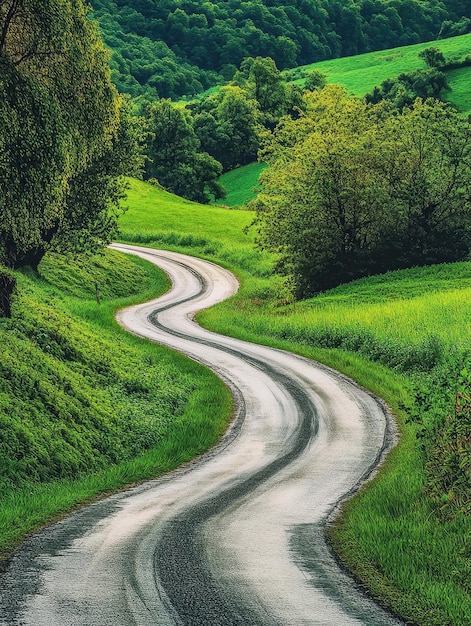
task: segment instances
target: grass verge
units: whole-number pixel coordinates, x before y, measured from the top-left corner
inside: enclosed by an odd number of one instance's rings
[[[113,318],[116,309],[156,296],[168,288],[168,280],[160,271],[141,260],[108,250],[91,260],[74,262],[58,257],[48,257],[41,263],[39,275],[29,272],[17,273],[18,286],[12,309],[12,317],[0,319],[0,452],[2,460],[0,480],[0,556],[5,557],[24,536],[83,503],[120,488],[167,472],[200,454],[216,443],[225,430],[232,413],[232,400],[224,384],[207,369],[177,353],[133,336],[120,329]]]

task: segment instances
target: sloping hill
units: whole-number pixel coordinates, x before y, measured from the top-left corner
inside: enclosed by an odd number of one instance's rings
[[[202,3],[192,0],[135,2],[128,0],[93,0],[92,4],[106,43],[113,50],[112,65],[114,79],[120,90],[151,97],[173,97],[200,92],[209,86],[231,78],[235,70],[246,57],[271,56],[280,69],[327,59],[431,40],[469,30],[471,14],[469,6],[456,0],[438,0],[398,2],[394,0],[350,0],[344,3],[333,0],[313,0],[309,2],[290,0],[281,3],[276,0],[213,0]]]
[[[303,74],[313,70],[317,70],[325,74],[329,83],[337,83],[342,85],[351,93],[361,97],[385,80],[395,78],[402,73],[425,68],[424,61],[419,57],[419,53],[426,48],[433,47],[442,51],[446,59],[461,58],[471,53],[471,33],[442,40],[401,47],[363,54],[352,57],[333,59],[303,66],[290,71],[287,75],[298,84],[304,84]],[[456,105],[459,110],[465,114],[471,113],[471,66],[445,71],[451,91],[442,94],[444,98]]]

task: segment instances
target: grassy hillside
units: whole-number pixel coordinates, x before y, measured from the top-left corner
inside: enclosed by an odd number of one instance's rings
[[[46,257],[40,265],[39,275],[30,272],[16,273],[17,287],[10,319],[0,319],[0,557],[25,534],[82,502],[121,486],[166,472],[198,454],[218,440],[231,413],[231,400],[223,384],[206,369],[172,352],[134,337],[118,328],[113,317],[115,309],[139,300],[154,297],[168,288],[168,282],[162,273],[144,262],[110,251],[89,261],[72,261],[57,257]],[[96,300],[98,284],[100,304]]]
[[[135,181],[129,197],[130,209],[123,218],[123,239],[141,241],[140,230],[145,219],[147,226],[146,243],[175,248],[209,257],[231,267],[242,278],[242,289],[231,300],[199,315],[200,322],[220,332],[292,350],[326,363],[348,374],[385,399],[396,414],[401,433],[401,442],[390,456],[378,479],[347,506],[340,522],[331,528],[331,539],[347,564],[382,602],[415,624],[469,626],[471,618],[470,559],[471,517],[460,514],[445,518],[438,512],[426,490],[425,461],[417,434],[419,426],[408,421],[408,413],[404,407],[413,405],[413,386],[439,379],[446,367],[445,356],[459,347],[469,347],[469,312],[467,303],[471,295],[471,263],[412,269],[354,282],[298,304],[286,304],[281,284],[268,274],[272,259],[251,249],[251,236],[242,234],[242,228],[251,222],[251,213],[195,205]],[[191,239],[184,236],[191,229]]]
[[[333,59],[303,66],[287,72],[287,78],[300,85],[304,85],[304,78],[295,78],[315,69],[326,74],[328,82],[341,84],[351,93],[359,97],[363,96],[386,79],[395,77],[404,72],[408,72],[425,67],[424,61],[418,56],[421,51],[432,46],[441,50],[447,59],[454,57],[462,57],[471,52],[471,34],[425,43],[401,47],[349,57]],[[229,207],[240,206],[254,197],[254,188],[258,183],[258,178],[265,165],[258,163],[238,168],[223,175],[220,180],[228,192],[227,197],[213,203]],[[442,95],[444,99],[452,103],[464,115],[471,115],[471,66],[446,71],[450,91]]]
[[[266,276],[271,272],[272,263],[270,258],[254,248],[254,232],[245,233],[244,228],[250,224],[254,216],[253,212],[245,210],[231,211],[223,207],[202,205],[176,196],[140,181],[131,178],[126,205],[132,208],[120,219],[121,239],[156,247],[161,246],[172,249],[184,250],[199,256],[217,258],[221,263],[235,268],[239,271],[248,271],[261,276]]]
[[[256,194],[255,189],[258,185],[258,180],[261,173],[266,166],[264,163],[253,163],[251,164],[239,167],[222,175],[220,181],[226,190],[227,194],[226,198],[214,201],[213,204],[232,207],[237,207],[242,205],[247,201],[255,197]]]
[[[424,49],[430,47],[438,48],[443,52],[446,59],[456,56],[461,57],[471,52],[471,33],[464,35],[442,40],[400,47],[343,58],[339,58],[303,66],[289,73],[294,79],[299,70],[318,70],[326,74],[328,82],[341,84],[353,94],[362,97],[385,79],[397,77],[401,72],[408,72],[425,67],[423,60],[417,55]],[[464,113],[471,113],[471,66],[465,68],[448,71],[447,75],[451,91],[445,96]],[[295,79],[296,83],[303,84],[303,79]]]

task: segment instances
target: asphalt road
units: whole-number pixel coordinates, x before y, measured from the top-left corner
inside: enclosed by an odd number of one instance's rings
[[[392,422],[382,403],[348,379],[316,363],[288,353],[213,334],[197,326],[192,320],[194,313],[226,298],[237,291],[237,282],[229,272],[213,264],[180,254],[115,244],[113,248],[143,257],[162,267],[172,279],[173,288],[158,300],[121,311],[117,319],[129,331],[172,347],[211,367],[232,388],[237,408],[233,424],[220,444],[206,455],[171,474],[109,498],[84,509],[23,542],[0,574],[0,624],[32,626],[231,625],[259,626],[348,625],[391,626],[400,623],[372,602],[338,566],[324,539],[324,527],[340,502],[369,477],[394,441]]]

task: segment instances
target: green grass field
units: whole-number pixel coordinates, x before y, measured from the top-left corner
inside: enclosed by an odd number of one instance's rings
[[[397,77],[400,73],[426,67],[423,60],[418,57],[419,52],[428,47],[435,47],[441,50],[447,59],[456,56],[461,57],[471,52],[471,33],[462,36],[364,54],[352,57],[347,57],[324,61],[304,66],[298,69],[309,71],[315,69],[326,74],[328,82],[341,84],[351,93],[358,96],[363,96],[386,79]],[[451,91],[446,94],[446,99],[455,104],[462,113],[471,114],[471,68],[467,67],[447,72]],[[291,71],[291,75],[295,78],[297,69]],[[297,84],[303,84],[303,79],[296,79]]]
[[[396,415],[401,432],[401,441],[390,456],[378,479],[347,505],[341,521],[330,529],[331,540],[346,564],[381,601],[413,623],[430,626],[470,626],[471,596],[464,582],[469,574],[469,538],[471,534],[471,519],[462,516],[445,523],[435,512],[424,492],[424,468],[415,426],[408,422],[404,406],[411,402],[412,384],[433,369],[448,350],[469,345],[469,300],[471,296],[471,262],[395,272],[345,285],[301,303],[286,305],[282,284],[267,272],[274,260],[260,252],[252,254],[252,236],[247,237],[241,230],[252,220],[249,212],[194,205],[141,183],[133,182],[128,201],[130,209],[123,218],[123,240],[140,241],[142,224],[147,223],[146,244],[178,249],[221,262],[235,271],[241,280],[241,290],[230,300],[198,315],[200,323],[219,332],[291,350],[323,362],[347,374],[385,399]],[[180,240],[188,230],[184,223],[191,224],[191,240]]]
[[[227,194],[226,198],[212,202],[215,204],[231,207],[239,207],[256,196],[255,190],[258,186],[258,180],[261,173],[266,166],[264,163],[254,163],[239,167],[222,175],[220,181],[226,190]]]
[[[245,233],[244,229],[253,221],[254,213],[243,209],[233,210],[219,206],[201,205],[181,198],[135,179],[129,179],[130,187],[127,201],[123,204],[132,208],[122,216],[120,223],[122,240],[143,244],[187,251],[203,257],[216,258],[223,264],[238,268],[238,271],[245,271],[257,273],[261,276],[268,276],[272,267],[272,259],[254,248],[254,232]]]

